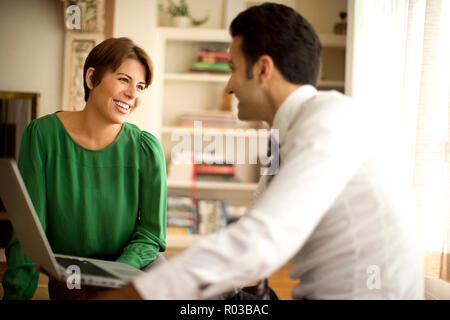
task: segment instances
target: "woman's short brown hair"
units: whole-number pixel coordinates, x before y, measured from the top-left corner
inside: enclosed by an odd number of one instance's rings
[[[93,48],[87,57],[84,65],[83,80],[85,95],[85,101],[87,102],[90,92],[90,90],[86,82],[86,72],[91,67],[95,69],[92,80],[94,87],[100,83],[106,71],[110,70],[113,72],[119,68],[123,61],[128,58],[135,59],[143,64],[146,70],[145,89],[151,84],[153,75],[153,67],[151,59],[143,49],[135,45],[131,39],[124,37],[119,38],[112,38],[105,40]]]

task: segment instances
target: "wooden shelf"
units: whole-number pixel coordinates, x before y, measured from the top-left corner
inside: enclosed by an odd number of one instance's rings
[[[190,41],[209,42],[231,42],[231,37],[227,29],[218,29],[196,28],[181,28],[165,27],[161,27],[157,29],[159,33],[163,37],[168,40]],[[322,43],[323,47],[336,47],[345,48],[346,44],[346,35],[324,34],[318,34],[319,37]]]
[[[213,182],[197,181],[196,186],[198,190],[221,190],[225,191],[248,192],[254,192],[257,187],[257,183],[251,183],[229,182]],[[177,188],[186,189],[192,189],[192,182],[188,181],[175,181],[167,180],[167,187],[173,189]]]
[[[243,183],[221,182],[211,182],[197,181],[196,188],[197,199],[214,200],[223,200],[232,205],[237,205],[250,206],[254,198],[254,194],[258,185],[257,183]],[[174,181],[168,180],[167,186],[168,190],[168,195],[173,196],[183,196],[192,197],[192,183],[188,181]]]
[[[319,37],[323,47],[327,47],[344,48],[346,47],[346,35],[325,34],[319,34]]]
[[[230,74],[221,74],[199,73],[167,73],[163,76],[165,80],[180,81],[187,81],[206,82],[210,82],[227,83],[230,77]]]
[[[204,238],[206,236],[202,235],[195,234],[189,235],[180,235],[168,234],[166,238],[167,247],[172,248],[186,248],[196,243]]]
[[[345,81],[341,80],[319,80],[318,85],[318,87],[335,87],[344,88],[345,86]]]
[[[203,133],[208,130],[211,129],[218,130],[225,136],[233,136],[240,137],[244,136],[248,137],[249,133],[253,132],[254,134],[258,135],[259,133],[257,128],[246,128],[228,129],[206,128],[202,128],[201,133],[199,129],[198,134]],[[194,128],[187,128],[179,126],[163,126],[162,129],[162,133],[166,135],[170,135],[174,133],[175,132],[182,130],[186,130],[190,135],[194,134]],[[271,135],[270,134],[270,130],[264,129],[267,133],[267,136]],[[252,129],[252,131],[247,131],[248,129]]]
[[[167,73],[164,77],[165,80],[178,81],[184,81],[188,82],[192,81],[199,82],[210,82],[227,83],[230,77],[230,74],[223,75],[221,74],[219,75],[203,73],[195,74],[197,73]],[[345,87],[345,81],[341,80],[319,80],[318,85],[320,87]]]

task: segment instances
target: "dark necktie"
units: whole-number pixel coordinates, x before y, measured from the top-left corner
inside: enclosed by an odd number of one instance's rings
[[[275,139],[271,135],[268,142],[268,151],[267,156],[270,157],[269,166],[268,172],[265,173],[270,175],[267,179],[266,188],[276,174],[273,172],[278,172],[278,168],[272,168],[272,165],[277,165],[279,166],[281,162],[280,157],[280,147]],[[271,295],[270,288],[268,284],[268,278],[260,280],[257,284],[257,289],[256,296],[258,300],[271,300]],[[272,149],[272,143],[276,147]],[[278,160],[278,163],[275,162]]]

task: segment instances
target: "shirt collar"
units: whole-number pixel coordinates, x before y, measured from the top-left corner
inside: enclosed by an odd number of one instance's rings
[[[272,127],[272,129],[279,129],[279,141],[281,145],[284,140],[285,135],[292,122],[296,120],[295,114],[297,111],[305,101],[309,100],[312,96],[316,95],[317,91],[312,85],[302,85],[288,96],[283,102],[280,106],[275,115]]]

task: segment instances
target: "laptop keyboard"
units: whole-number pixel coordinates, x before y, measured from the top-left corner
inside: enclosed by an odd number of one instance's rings
[[[62,266],[67,269],[69,266],[73,265],[77,265],[80,269],[81,274],[85,274],[87,275],[103,277],[119,279],[117,277],[106,271],[85,260],[80,260],[76,259],[59,257],[55,257],[58,263]]]

